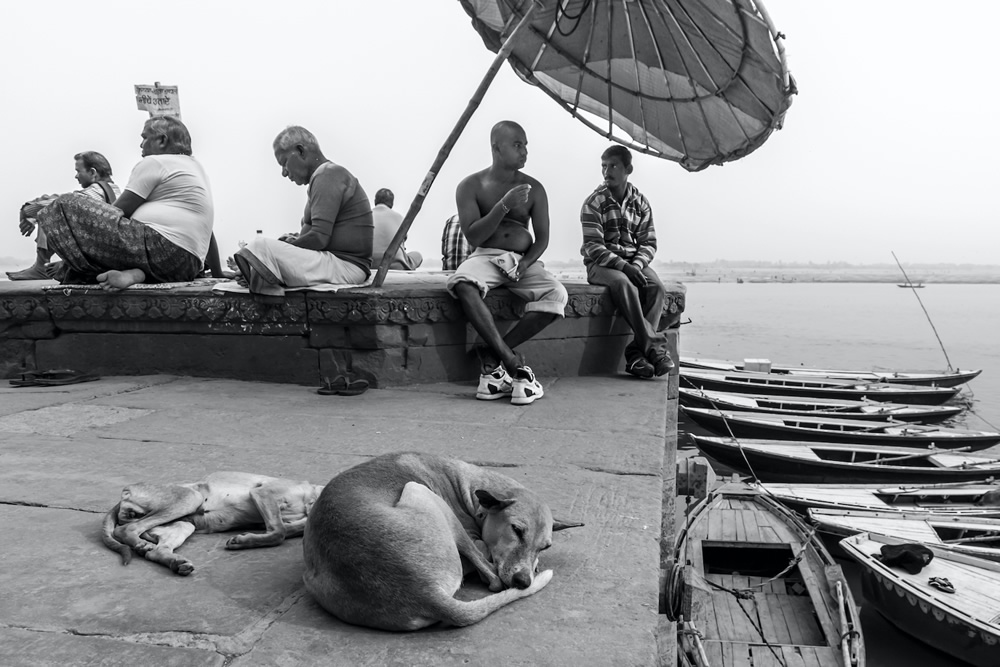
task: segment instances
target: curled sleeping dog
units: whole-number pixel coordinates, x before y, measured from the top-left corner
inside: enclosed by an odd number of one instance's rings
[[[215,472],[197,482],[186,484],[133,484],[123,489],[120,501],[104,516],[102,540],[104,544],[121,555],[124,566],[131,560],[132,550],[149,560],[166,566],[184,577],[194,570],[193,563],[173,552],[193,533],[212,533],[263,525],[265,533],[245,533],[232,537],[226,544],[226,549],[246,549],[279,545],[287,537],[302,535],[308,513],[322,490],[322,486],[242,472]]]
[[[501,607],[541,590],[552,577],[551,569],[536,574],[539,552],[552,546],[552,531],[583,524],[554,521],[547,505],[538,496],[507,476],[455,459],[417,453],[399,453],[380,456],[340,473],[326,486],[308,516],[303,543],[306,588],[324,609],[347,623],[394,631],[414,630],[440,622],[459,627],[478,622]],[[475,601],[461,601],[454,598],[466,573],[476,571],[494,594]]]

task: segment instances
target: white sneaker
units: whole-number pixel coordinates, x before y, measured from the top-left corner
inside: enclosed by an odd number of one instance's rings
[[[490,373],[481,374],[476,396],[480,400],[494,400],[512,396],[513,384],[512,379],[504,367],[500,365]]]
[[[527,366],[522,366],[515,369],[515,376],[513,380],[513,389],[511,399],[511,403],[517,405],[528,405],[545,395],[542,386],[536,379],[532,370]]]

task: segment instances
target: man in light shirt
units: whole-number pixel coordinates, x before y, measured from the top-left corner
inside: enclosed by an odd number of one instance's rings
[[[381,263],[382,258],[403,221],[403,216],[393,209],[394,195],[391,190],[384,188],[376,192],[374,201],[375,205],[372,211],[374,229],[373,234],[373,262],[376,266]],[[393,270],[413,271],[422,264],[423,256],[419,251],[407,251],[402,243],[397,250],[389,267]]]

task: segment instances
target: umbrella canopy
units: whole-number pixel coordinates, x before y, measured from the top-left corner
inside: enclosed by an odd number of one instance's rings
[[[539,0],[528,27],[516,37],[508,61],[522,78],[542,89],[577,118],[606,137],[640,151],[677,162],[692,172],[742,157],[759,147],[780,124],[796,89],[785,65],[781,34],[776,32],[759,0]],[[511,31],[532,4],[534,0],[459,0],[489,49],[497,52]]]

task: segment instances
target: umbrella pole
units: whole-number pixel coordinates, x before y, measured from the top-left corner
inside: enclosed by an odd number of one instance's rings
[[[533,1],[515,28],[504,42],[463,113],[443,145],[414,198],[406,215],[384,254],[372,284],[373,287],[380,287],[383,283],[392,261],[407,235],[408,231],[419,211],[440,169],[449,156],[452,149],[484,97],[487,90],[512,50],[518,33],[529,21],[537,5],[537,1]]]

